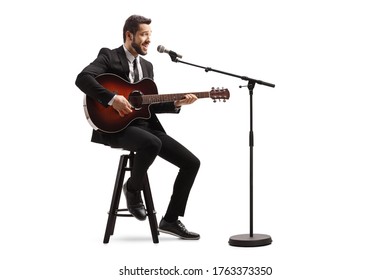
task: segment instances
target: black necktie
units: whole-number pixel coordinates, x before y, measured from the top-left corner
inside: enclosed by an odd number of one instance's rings
[[[135,58],[133,62],[133,67],[134,79],[134,83],[138,81],[139,81],[139,74],[137,64],[137,58]]]

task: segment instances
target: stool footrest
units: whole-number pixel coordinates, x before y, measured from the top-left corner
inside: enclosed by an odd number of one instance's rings
[[[112,213],[110,212],[108,212],[109,215],[112,214],[116,216],[125,217],[133,217],[133,215],[131,213],[123,214],[117,212],[123,212],[127,211],[128,213],[128,209],[117,209],[116,211]]]
[[[130,213],[126,214],[121,214],[117,212],[128,211],[128,209],[117,209],[115,212],[111,213],[112,212],[107,212],[108,215],[112,214],[116,216],[125,217],[134,217],[133,214]],[[153,214],[157,214],[158,213],[154,210],[153,209]],[[148,215],[148,211],[146,211],[147,216]]]

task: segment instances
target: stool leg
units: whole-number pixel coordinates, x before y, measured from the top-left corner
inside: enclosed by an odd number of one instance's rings
[[[122,155],[119,163],[116,180],[115,184],[111,203],[105,232],[103,243],[108,243],[111,235],[113,235],[114,231],[115,223],[116,223],[117,211],[119,206],[121,194],[124,178],[128,159],[128,155]]]
[[[149,222],[153,241],[153,243],[159,243],[159,242],[158,233],[159,235],[158,229],[156,215],[155,211],[151,192],[150,187],[148,176],[146,174],[144,181],[144,186],[143,191],[148,217]]]

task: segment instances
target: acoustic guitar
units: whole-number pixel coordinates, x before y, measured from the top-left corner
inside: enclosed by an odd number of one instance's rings
[[[106,107],[89,96],[85,95],[84,102],[84,112],[89,123],[95,130],[99,130],[108,133],[114,133],[119,132],[127,127],[132,122],[137,119],[149,119],[151,115],[149,106],[158,103],[171,102],[182,99],[187,94],[193,94],[200,98],[211,98],[215,103],[217,99],[225,101],[231,96],[227,89],[212,88],[209,92],[196,92],[169,94],[158,94],[157,88],[153,80],[146,78],[138,82],[133,84],[114,74],[103,74],[96,77],[96,80],[106,89],[116,94],[124,96],[129,102],[133,108],[132,112],[122,117],[118,113],[112,106]]]

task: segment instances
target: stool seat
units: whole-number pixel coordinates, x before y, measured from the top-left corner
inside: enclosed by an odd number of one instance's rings
[[[108,217],[103,243],[105,244],[109,243],[110,236],[113,235],[116,222],[116,217],[134,217],[127,209],[119,209],[119,205],[122,192],[122,188],[124,181],[126,171],[131,172],[133,165],[135,153],[132,151],[128,154],[124,154],[120,157],[118,169],[111,202],[110,209],[108,213]],[[142,191],[145,203],[145,206],[152,236],[153,243],[159,243],[158,234],[158,228],[157,224],[156,213],[153,202],[152,195],[149,182],[148,175],[146,174],[143,185]]]

